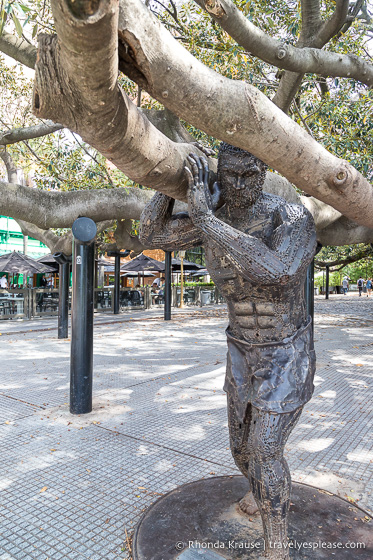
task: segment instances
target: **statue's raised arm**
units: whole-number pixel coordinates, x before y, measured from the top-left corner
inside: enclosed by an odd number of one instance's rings
[[[252,177],[258,180],[263,171],[260,167],[263,163],[258,160],[251,167],[246,161],[244,170],[237,164],[236,175],[232,169],[229,174],[224,174],[224,159],[221,163],[220,183],[221,195],[228,197],[221,217],[214,215],[211,197],[208,187],[208,162],[202,157],[191,155],[190,160],[192,172],[187,169],[189,184],[188,196],[190,217],[195,226],[200,230],[203,236],[213,242],[224,251],[225,257],[240,274],[252,281],[264,284],[286,283],[303,273],[313,258],[316,247],[316,234],[312,216],[304,206],[288,203],[278,197],[257,193],[255,189],[248,189],[246,184]],[[263,229],[263,220],[269,223]]]
[[[145,207],[141,215],[140,222],[140,239],[142,243],[153,248],[160,248],[166,251],[179,250],[184,250],[194,246],[201,245],[202,237],[200,230],[195,226],[186,212],[182,213],[172,214],[175,200],[161,193],[156,193],[149,203]]]

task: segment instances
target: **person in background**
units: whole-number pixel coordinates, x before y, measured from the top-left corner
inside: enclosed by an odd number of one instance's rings
[[[158,283],[154,281],[152,284],[151,288],[151,292],[154,293],[158,293],[159,285]]]
[[[9,288],[8,287],[8,282],[6,277],[5,275],[0,278],[0,288],[5,289]]]
[[[359,291],[359,297],[361,297],[364,285],[364,280],[360,275],[360,277],[357,282],[357,286]]]
[[[159,278],[155,278],[153,282],[153,285],[156,284],[158,289],[164,284],[165,278],[163,277],[157,277]]]
[[[371,296],[372,288],[372,278],[368,278],[370,279],[367,279],[366,284],[367,293],[367,297]]]
[[[348,281],[347,277],[344,277],[342,283],[343,294],[346,295],[346,294],[348,290]]]

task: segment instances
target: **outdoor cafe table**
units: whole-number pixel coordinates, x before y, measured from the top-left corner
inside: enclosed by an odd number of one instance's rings
[[[12,313],[16,312],[16,314],[22,314],[24,311],[24,297],[5,293],[0,293],[0,310],[4,315],[6,309],[4,304],[8,302],[10,303],[8,309],[8,313]]]

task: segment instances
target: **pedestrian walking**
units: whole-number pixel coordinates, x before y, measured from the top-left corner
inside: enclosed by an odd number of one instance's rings
[[[346,295],[346,294],[348,290],[348,281],[346,277],[344,277],[342,283],[343,294]]]
[[[360,275],[360,278],[358,280],[357,285],[359,292],[359,297],[361,297],[363,289],[364,284],[364,280]]]
[[[371,296],[372,288],[372,278],[368,278],[370,279],[367,279],[366,284],[367,293],[367,297]]]

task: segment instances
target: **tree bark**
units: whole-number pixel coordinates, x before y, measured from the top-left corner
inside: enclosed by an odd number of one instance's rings
[[[43,35],[39,36],[38,60],[36,64],[33,112],[38,118],[49,118],[76,132],[88,143],[96,148],[119,169],[136,182],[170,194],[175,198],[184,199],[187,185],[184,169],[185,159],[191,150],[189,145],[171,141],[150,123],[146,117],[117,85],[118,63],[118,45],[117,41],[118,13],[117,0],[102,0],[96,3],[89,15],[82,13],[78,17],[80,2],[75,3],[73,13],[67,0],[51,0],[58,37]]]
[[[231,0],[195,0],[197,4],[207,11],[214,19],[234,40],[248,51],[262,60],[278,68],[298,73],[314,73],[323,76],[344,77],[353,78],[370,87],[373,85],[373,65],[361,58],[353,55],[340,54],[309,47],[298,48],[271,37],[252,24],[234,4]],[[335,27],[343,16],[346,2],[343,1],[330,22],[322,28],[322,38],[324,45],[330,38],[331,29]]]
[[[53,133],[64,128],[62,125],[55,123],[51,121],[46,121],[46,122],[33,126],[21,128],[18,128],[3,132],[0,132],[0,145],[4,146],[16,143],[21,141],[26,140],[37,138]]]
[[[281,172],[305,191],[339,209],[328,214],[315,207],[320,231],[334,226],[329,224],[337,219],[340,235],[351,226],[351,221],[339,222],[339,211],[362,223],[371,223],[373,203],[370,185],[353,167],[327,152],[253,87],[226,79],[205,67],[183,49],[138,0],[122,0],[119,26],[120,46],[120,66],[173,112],[212,135],[249,150]],[[40,116],[57,120],[78,133],[89,143],[98,149],[134,180],[150,185],[180,200],[185,198],[186,182],[184,176],[185,157],[191,150],[191,144],[172,142],[151,125],[143,113],[137,109],[116,85],[116,63],[118,52],[116,41],[116,3],[111,0],[97,2],[89,15],[79,16],[79,1],[72,12],[68,1],[53,0],[59,40],[50,36],[41,38],[33,109]],[[113,218],[136,218],[152,193],[135,189],[111,189],[106,192],[96,191],[67,193],[43,192],[1,183],[2,212],[28,220],[32,209],[34,223],[44,229],[51,227],[68,227],[78,215],[88,215],[97,221]],[[210,160],[211,166],[216,165],[216,160]],[[18,207],[15,212],[14,199]]]
[[[139,67],[142,71],[141,86],[180,117],[210,134],[249,151],[267,163],[304,191],[329,204],[354,221],[369,227],[373,217],[373,189],[367,180],[346,161],[339,159],[328,152],[254,87],[244,83],[227,79],[206,67],[185,50],[142,4],[139,0],[120,0],[119,32],[122,43],[132,55],[132,62],[121,63],[128,76],[138,80]]]
[[[325,246],[334,246],[364,243],[373,243],[373,230],[365,226],[359,225],[343,216],[332,224],[319,231],[318,232],[318,239],[321,244]]]
[[[1,214],[32,223],[41,229],[71,227],[74,220],[81,216],[88,216],[96,222],[117,219],[139,219],[142,209],[154,194],[151,190],[146,190],[135,188],[120,188],[84,191],[63,192],[49,191],[44,191],[10,183],[0,182],[0,206]]]
[[[35,47],[23,39],[3,31],[3,32],[0,36],[0,50],[9,56],[13,58],[19,62],[30,68],[34,68],[37,52]]]

